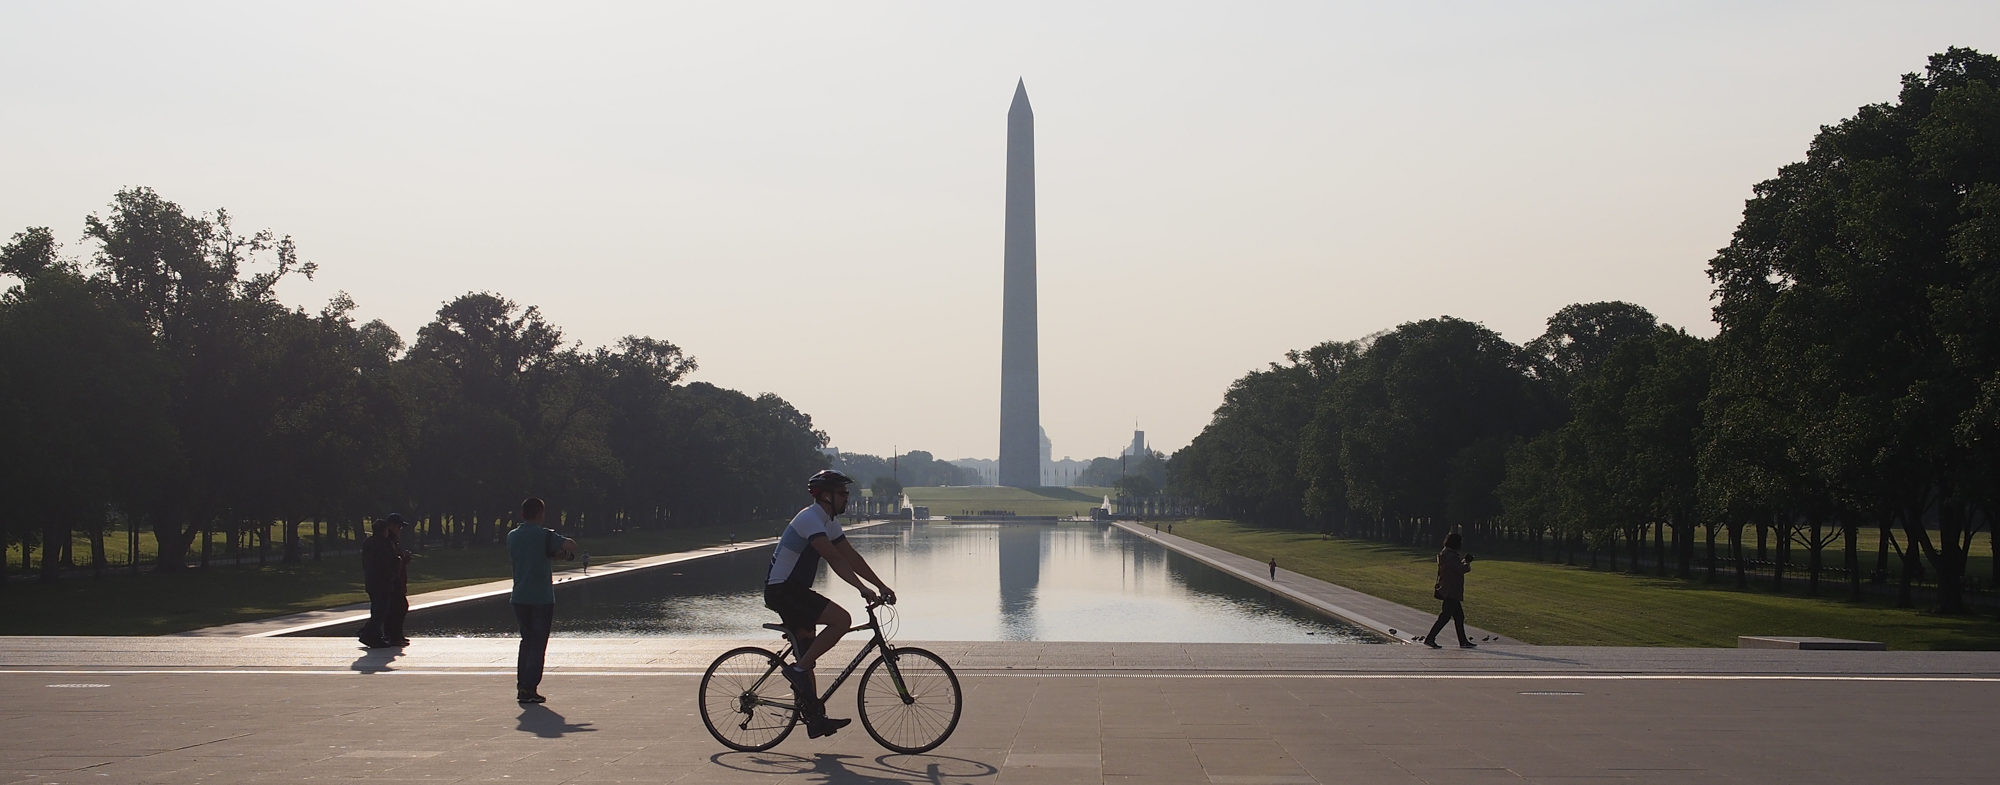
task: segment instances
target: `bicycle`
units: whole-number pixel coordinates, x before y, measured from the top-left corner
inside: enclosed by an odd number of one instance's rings
[[[848,632],[871,631],[871,639],[819,697],[823,705],[873,651],[882,651],[863,673],[857,689],[857,709],[864,729],[881,745],[897,753],[916,754],[932,750],[950,736],[960,718],[963,700],[960,686],[951,668],[937,655],[921,648],[892,645],[884,635],[876,610],[885,604],[879,600],[865,604],[869,623],[851,628]],[[702,677],[698,699],[703,723],[716,739],[732,749],[751,752],[767,750],[784,740],[802,719],[788,682],[778,670],[797,654],[791,631],[779,623],[762,625],[781,634],[787,645],[778,653],[750,645],[726,652],[712,663]]]

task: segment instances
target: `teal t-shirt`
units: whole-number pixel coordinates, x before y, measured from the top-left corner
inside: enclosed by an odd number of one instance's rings
[[[550,530],[536,523],[523,523],[508,533],[507,544],[512,564],[513,584],[510,601],[515,604],[541,605],[554,603],[552,580],[552,562],[547,549],[552,538]]]

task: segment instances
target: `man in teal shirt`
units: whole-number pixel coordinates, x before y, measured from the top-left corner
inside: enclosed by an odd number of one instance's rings
[[[548,529],[541,523],[547,505],[540,498],[530,497],[522,503],[522,523],[508,533],[507,544],[512,564],[513,582],[511,602],[522,633],[517,662],[517,701],[523,703],[543,703],[547,699],[536,691],[543,675],[548,640],[552,627],[554,604],[552,558],[572,559],[576,551],[575,542]]]

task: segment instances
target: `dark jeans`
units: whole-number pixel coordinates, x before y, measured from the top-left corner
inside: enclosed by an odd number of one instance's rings
[[[520,627],[521,639],[517,664],[517,689],[522,692],[531,693],[535,692],[543,676],[548,641],[552,628],[554,604],[531,605],[518,603],[512,605]]]
[[[1434,625],[1425,639],[1433,641],[1448,621],[1455,624],[1458,640],[1462,643],[1469,640],[1465,632],[1464,613],[1461,600],[1457,599],[1447,598],[1443,601],[1443,608]]]
[[[358,637],[364,642],[382,642],[395,643],[403,638],[404,620],[408,613],[408,601],[406,596],[400,593],[384,593],[370,593],[370,617],[361,630]]]

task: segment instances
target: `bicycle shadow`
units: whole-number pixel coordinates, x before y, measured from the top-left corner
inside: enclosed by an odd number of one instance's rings
[[[723,752],[711,756],[711,762],[723,767],[752,774],[781,775],[817,775],[811,782],[833,785],[902,785],[960,783],[976,778],[995,776],[999,770],[992,764],[961,758],[927,754],[920,755],[886,754],[869,759],[856,755],[833,753],[818,753],[809,758],[790,754],[766,752]]]

